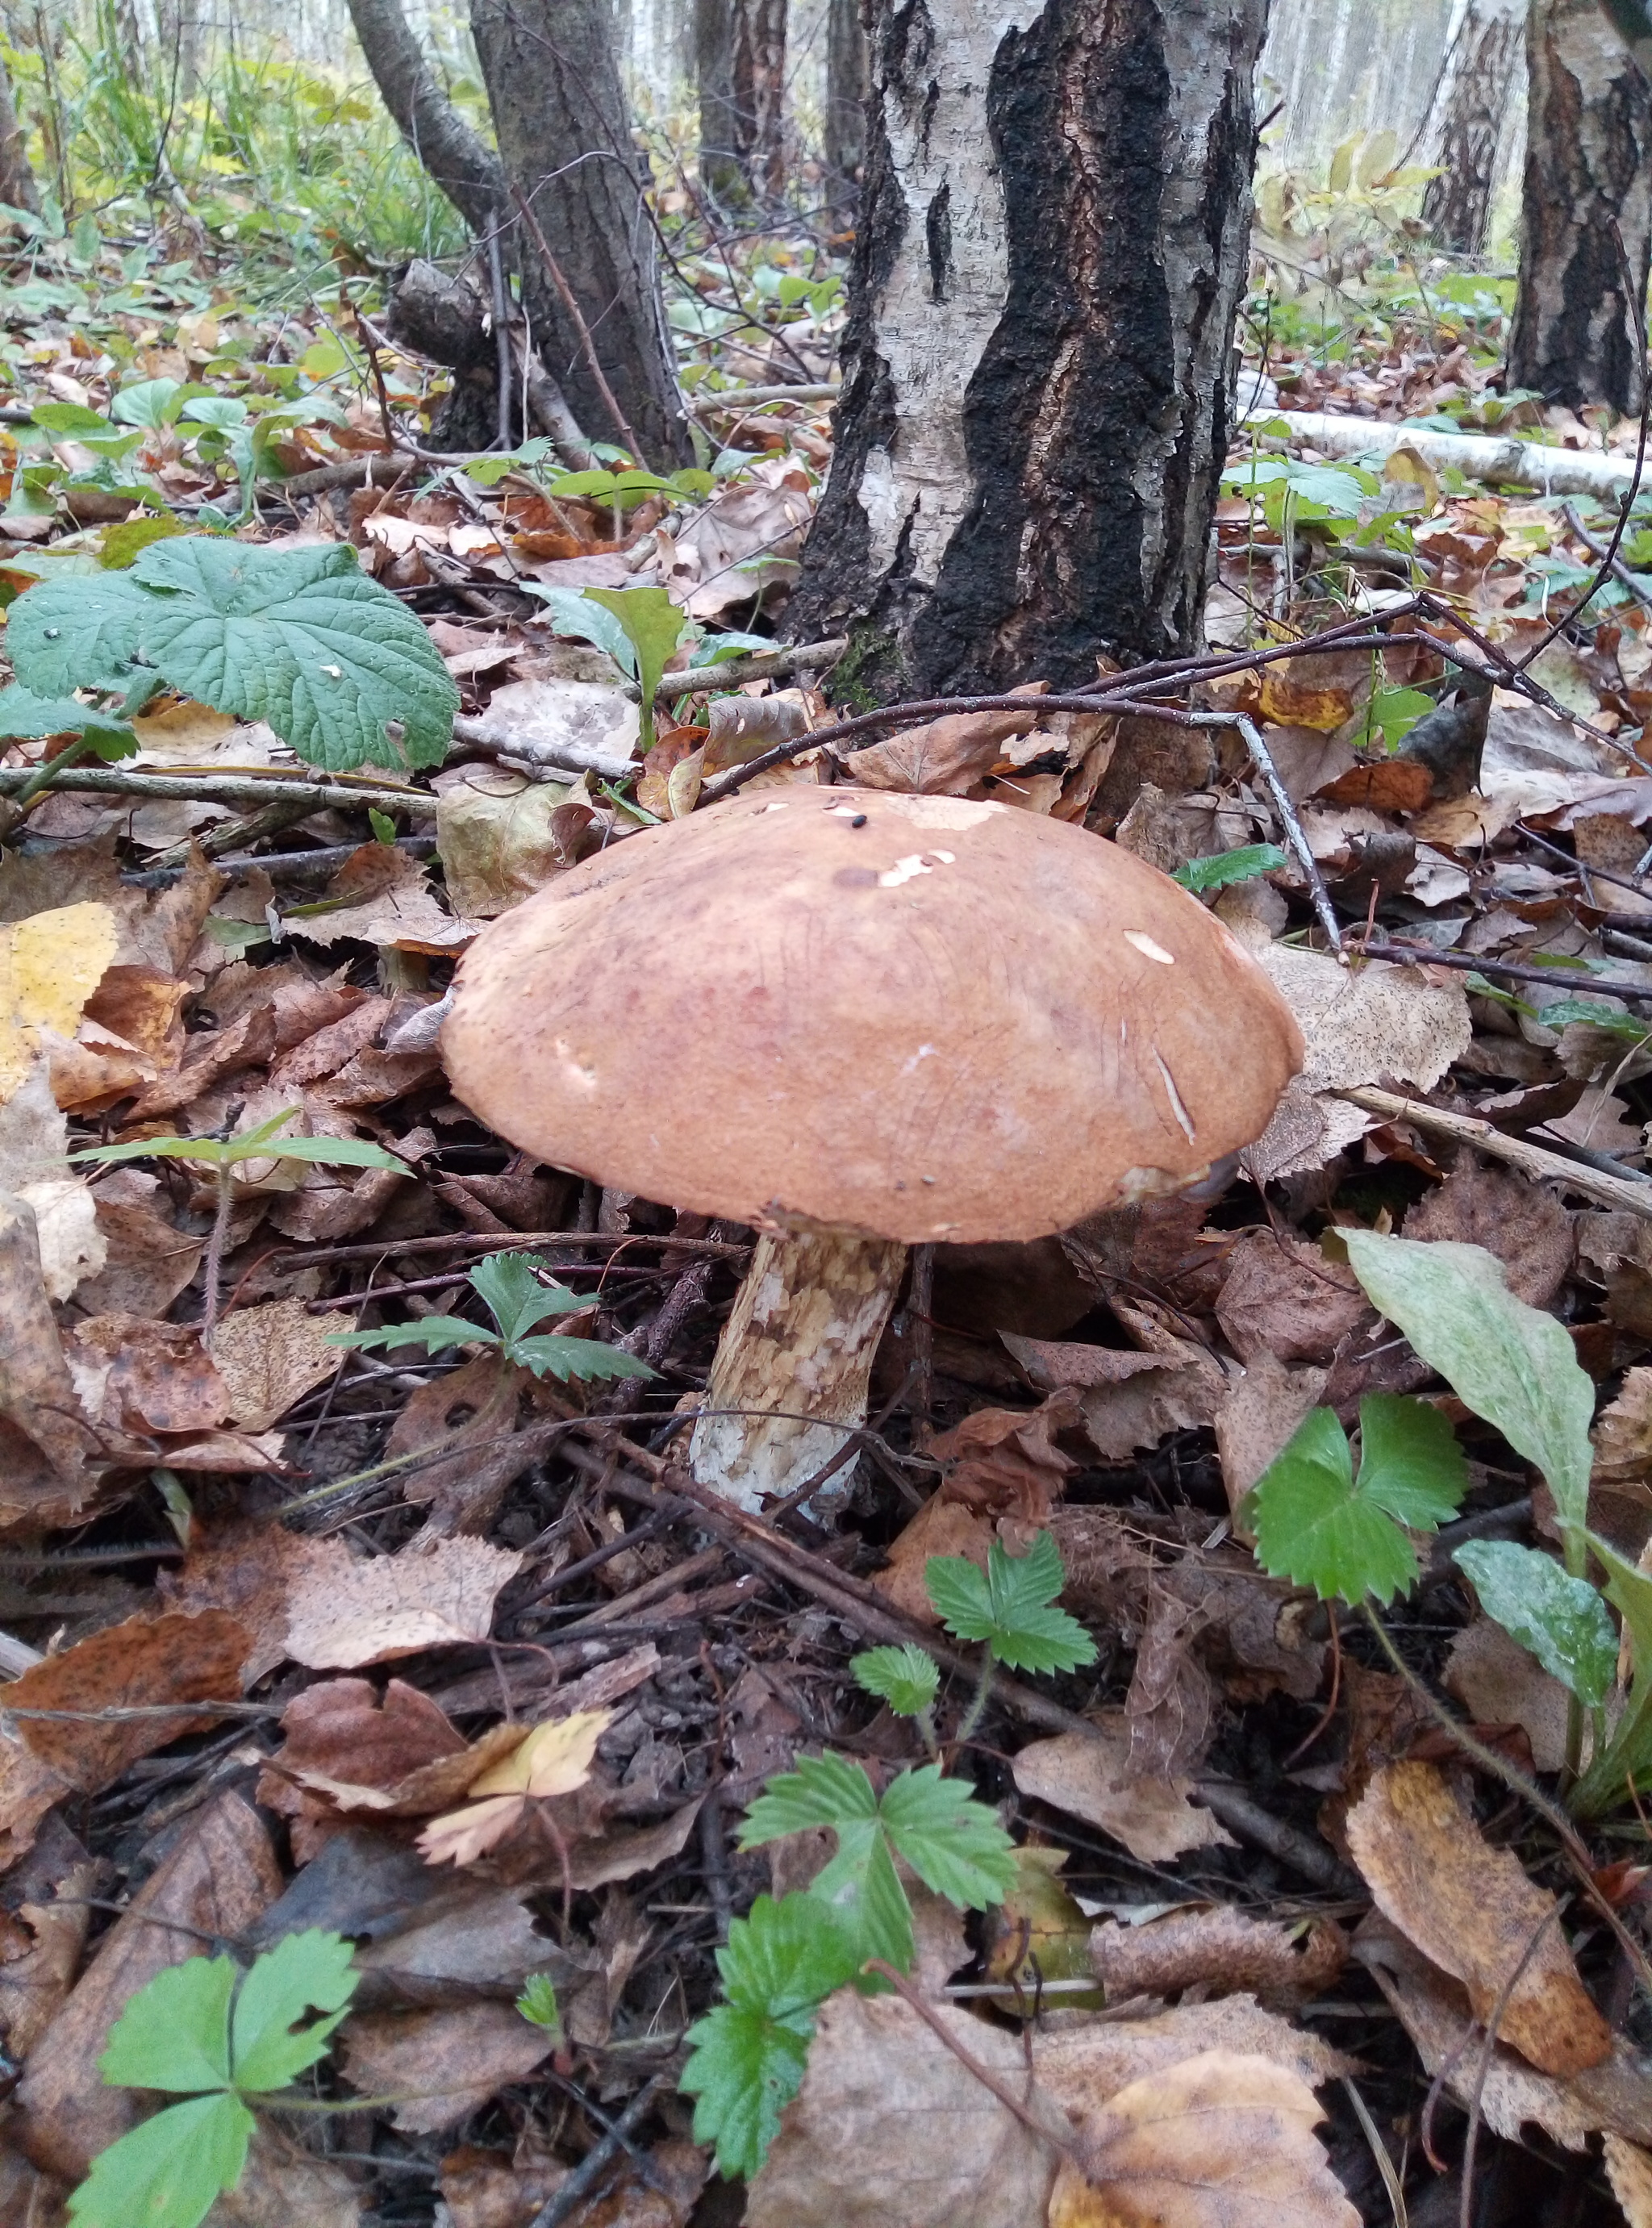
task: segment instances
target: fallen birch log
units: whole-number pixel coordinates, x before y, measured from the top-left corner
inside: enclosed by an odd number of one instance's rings
[[[1410,450],[1437,471],[1450,466],[1486,484],[1504,484],[1550,494],[1587,495],[1610,502],[1628,490],[1635,477],[1633,457],[1560,449],[1534,442],[1484,435],[1446,433],[1376,419],[1263,407],[1251,413],[1245,423],[1258,432],[1269,424],[1284,422],[1293,438],[1307,443],[1326,457],[1339,459],[1390,455],[1401,446]]]

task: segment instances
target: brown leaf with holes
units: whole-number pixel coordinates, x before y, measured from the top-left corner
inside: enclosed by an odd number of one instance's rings
[[[25,1709],[88,1713],[239,1698],[249,1636],[236,1618],[209,1610],[197,1616],[171,1613],[155,1617],[136,1617],[98,1632],[32,1667],[5,1687],[5,1704],[26,1746],[74,1788],[93,1794],[111,1783],[131,1763],[193,1732],[221,1721],[185,1710],[157,1718],[55,1719],[23,1717]]]
[[[1611,2054],[1611,2033],[1578,1976],[1553,1897],[1533,1882],[1514,1854],[1489,1844],[1438,1770],[1429,1763],[1399,1762],[1378,1770],[1346,1822],[1349,1848],[1380,1908],[1437,1967],[1463,1982],[1476,2018],[1484,2022],[1500,2005],[1499,2035],[1544,2072],[1563,2077],[1598,2065]]]
[[[1179,1912],[1134,1927],[1107,1919],[1095,1926],[1090,1937],[1090,1962],[1114,2002],[1135,1995],[1165,1996],[1199,1986],[1226,1994],[1245,1992],[1270,2005],[1295,2006],[1324,1992],[1341,1972],[1348,1957],[1348,1940],[1335,1922],[1318,1919],[1304,1926],[1254,1920],[1230,1905]]]
[[[485,1353],[414,1392],[403,1406],[385,1444],[386,1459],[416,1455],[427,1457],[405,1471],[401,1493],[409,1502],[429,1508],[432,1527],[468,1533],[483,1529],[511,1484],[541,1456],[546,1441],[533,1427],[517,1428],[524,1406],[550,1418],[573,1413],[560,1393],[490,1353]]]
[[[286,1298],[236,1311],[221,1321],[213,1334],[211,1360],[225,1389],[229,1418],[246,1431],[259,1431],[279,1421],[304,1395],[334,1375],[344,1357],[341,1349],[325,1343],[330,1333],[352,1328],[352,1317],[342,1313],[313,1315],[301,1298]]]
[[[1359,2217],[1332,2172],[1312,2129],[1323,2116],[1306,2083],[1266,2058],[1213,2050],[1129,2085],[1083,2122],[1080,2147],[1084,2170],[1066,2158],[1059,2169],[1048,2210],[1049,2228],[1359,2228]]]

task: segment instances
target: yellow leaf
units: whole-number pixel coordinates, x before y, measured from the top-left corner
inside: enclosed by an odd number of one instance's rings
[[[522,1794],[496,1796],[432,1819],[418,1839],[417,1846],[427,1864],[451,1861],[458,1865],[472,1862],[495,1846],[516,1822],[525,1809],[526,1799]]]
[[[580,1713],[535,1727],[513,1755],[483,1773],[468,1790],[471,1798],[520,1794],[537,1799],[573,1792],[588,1780],[598,1740],[613,1719],[611,1709]]]
[[[72,1038],[86,1002],[114,957],[119,942],[115,915],[107,905],[88,901],[42,912],[0,929],[0,1104],[8,1100],[21,1085],[32,1065],[42,1030]]]

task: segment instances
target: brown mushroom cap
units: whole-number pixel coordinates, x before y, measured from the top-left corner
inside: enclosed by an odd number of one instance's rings
[[[1076,827],[991,802],[799,784],[748,794],[631,838],[581,863],[487,929],[463,960],[443,1049],[455,1091],[491,1129],[554,1164],[663,1202],[724,1217],[829,1226],[910,1243],[1028,1239],[1067,1227],[1092,1211],[1178,1187],[1261,1133],[1303,1053],[1295,1020],[1258,964],[1195,899],[1132,855]]]

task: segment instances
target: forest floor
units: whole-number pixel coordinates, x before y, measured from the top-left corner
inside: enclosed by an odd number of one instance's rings
[[[317,772],[267,726],[165,692],[135,717],[124,758],[21,733],[0,761],[0,1654],[1,2219],[50,2228],[100,2152],[144,2121],[144,2080],[99,2059],[135,1993],[189,1956],[260,1957],[316,1929],[357,1945],[350,1971],[334,2043],[259,2120],[249,2169],[210,2217],[253,2228],[680,2228],[682,2223],[1166,2221],[1525,2225],[1652,2220],[1652,2034],[1637,1732],[1652,1689],[1652,495],[1616,503],[1482,487],[1412,453],[1330,464],[1257,423],[1229,462],[1207,659],[1155,693],[1247,726],[964,714],[833,754],[829,647],[727,689],[708,663],[772,637],[831,453],[829,400],[741,398],[828,384],[842,286],[811,243],[696,265],[676,313],[705,455],[696,474],[562,475],[541,445],[464,465],[422,460],[435,380],[340,295],[300,317],[248,310],[195,258],[61,242],[19,253],[6,276],[0,595],[112,579],[180,531],[314,553],[343,542],[419,622],[463,699],[458,740],[439,771]],[[1058,814],[1179,875],[1250,946],[1302,1021],[1308,1065],[1266,1138],[1194,1190],[1030,1245],[937,1250],[929,1297],[906,1291],[878,1359],[851,1499],[829,1524],[709,1505],[683,1469],[682,1405],[701,1393],[753,1234],[571,1178],[492,1135],[453,1096],[428,1015],[477,928],[602,846],[694,810],[707,783],[784,746],[759,780],[919,787]],[[919,2013],[903,1998],[833,2000],[785,2128],[752,2190],[720,2178],[677,2081],[733,1926],[820,1872],[820,1828],[742,1847],[741,1817],[770,1783],[825,1750],[866,1767],[868,1799],[938,1754],[1013,1834],[1014,1881],[961,1918],[913,1860]],[[1252,362],[1284,405],[1631,454],[1638,434],[1497,393],[1498,290],[1472,282],[1327,345],[1283,311]],[[1050,1534],[1091,1660],[975,1686],[930,1597],[926,1559],[1018,1555]],[[1352,1232],[1485,1248],[1519,1303],[1481,1337],[1367,1295]],[[1313,1567],[1252,1553],[1255,1488],[1311,1414],[1329,1415],[1315,1509],[1371,1522],[1400,1562],[1369,1581],[1347,1535]],[[477,1304],[501,1255],[578,1301],[561,1325],[652,1373],[587,1380],[506,1354]],[[652,746],[631,770],[638,707],[583,591],[655,586],[686,615]],[[1626,1640],[1582,1576],[1557,1610],[1469,1545],[1575,1543],[1585,1508]],[[881,1704],[850,1662],[871,1647],[923,1647],[942,1671],[932,1708]],[[1384,1424],[1415,1393],[1431,1421],[1386,1489],[1375,1476]],[[341,1349],[329,1337],[440,1314],[477,1332]],[[1553,1449],[1567,1372],[1587,1382],[1582,1479]],[[1024,2123],[1060,2106],[1089,2148],[1054,2151]],[[1630,1784],[1563,1806],[1591,1752]],[[215,1169],[212,1147],[265,1124],[271,1153]]]

